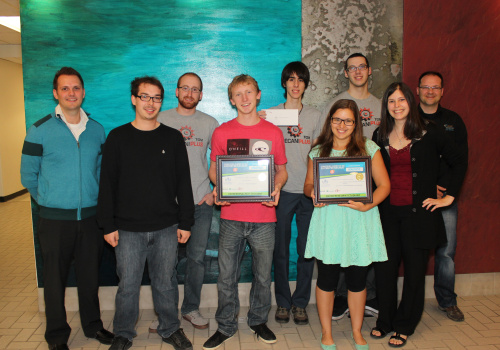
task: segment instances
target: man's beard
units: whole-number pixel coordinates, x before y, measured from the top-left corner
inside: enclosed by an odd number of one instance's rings
[[[180,99],[179,102],[182,107],[186,109],[194,109],[197,105],[199,103],[199,99],[198,101],[194,99],[193,100],[192,102],[187,102],[183,100],[185,99]]]

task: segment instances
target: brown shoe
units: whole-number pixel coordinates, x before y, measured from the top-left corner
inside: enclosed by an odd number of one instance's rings
[[[456,322],[459,322],[464,321],[464,316],[463,312],[459,309],[457,305],[454,305],[446,308],[444,308],[440,306],[438,308],[442,311],[446,312],[448,318]]]
[[[291,309],[293,316],[294,323],[298,325],[307,325],[309,322],[307,313],[305,309],[306,308],[295,307],[297,306],[292,306],[292,309]]]
[[[275,321],[279,323],[287,323],[289,322],[290,314],[289,310],[284,307],[278,306],[275,314]]]

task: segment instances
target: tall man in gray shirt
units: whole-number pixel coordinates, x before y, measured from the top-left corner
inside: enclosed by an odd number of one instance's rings
[[[178,107],[159,113],[158,121],[180,131],[184,138],[188,154],[191,173],[191,181],[195,206],[195,223],[191,230],[191,238],[187,243],[186,250],[187,260],[184,287],[184,297],[181,309],[182,317],[192,323],[195,328],[203,329],[208,327],[208,321],[199,313],[200,297],[204,276],[205,266],[204,259],[210,231],[213,212],[213,197],[208,174],[207,149],[211,143],[212,134],[215,128],[219,126],[218,122],[212,117],[195,109],[203,96],[203,85],[201,79],[197,74],[190,72],[182,75],[178,80],[175,92],[178,99]],[[156,329],[158,324],[154,323],[149,327],[153,333]]]
[[[344,65],[344,75],[349,81],[349,86],[348,90],[338,95],[329,102],[325,107],[322,114],[325,118],[335,102],[341,99],[349,99],[355,101],[359,108],[363,126],[363,135],[367,138],[371,140],[374,130],[380,125],[381,101],[368,91],[368,79],[372,72],[367,58],[360,53],[354,53],[349,56]]]
[[[344,75],[349,81],[349,86],[348,90],[338,95],[330,102],[325,107],[322,113],[324,119],[326,118],[331,108],[335,102],[341,99],[349,99],[355,101],[358,106],[363,125],[363,135],[367,138],[371,140],[374,130],[380,125],[381,101],[368,91],[368,80],[371,73],[371,68],[368,60],[362,53],[354,53],[349,56],[346,61],[344,67]],[[335,296],[333,315],[333,320],[338,320],[348,313],[347,296],[347,290],[343,273],[341,273],[337,290]],[[367,299],[365,309],[365,315],[372,316],[378,314],[378,307],[376,299],[375,280],[374,270],[372,266],[368,272],[367,281]]]

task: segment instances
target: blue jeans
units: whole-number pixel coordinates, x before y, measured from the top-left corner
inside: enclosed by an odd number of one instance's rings
[[[204,259],[208,241],[213,213],[213,207],[204,203],[201,205],[195,205],[195,223],[191,228],[191,236],[187,243],[186,250],[187,260],[184,287],[184,297],[181,309],[183,315],[199,309],[201,291],[204,279],[205,265]]]
[[[442,210],[442,214],[445,226],[447,239],[447,243],[437,248],[435,252],[434,290],[439,306],[444,308],[457,305],[457,296],[454,291],[455,285],[455,267],[454,260],[457,242],[456,237],[457,217],[458,213],[457,208],[457,203],[455,202],[450,206]]]
[[[238,283],[240,275],[241,263],[247,241],[251,247],[252,257],[252,268],[253,276],[250,294],[250,307],[247,317],[248,326],[253,326],[266,323],[271,305],[271,271],[275,237],[275,223],[259,223],[243,222],[221,219],[219,237],[219,276],[217,285],[218,289],[218,306],[215,317],[218,323],[218,330],[226,336],[231,336],[236,333],[238,326],[237,318],[239,311]]]
[[[302,194],[297,194],[284,191],[281,191],[279,204],[276,209],[277,220],[275,234],[275,247],[273,259],[274,267],[275,294],[277,305],[289,309],[293,305],[298,307],[305,308],[309,303],[311,291],[311,284],[314,266],[314,259],[305,259],[304,257],[310,221],[314,207],[311,199]],[[289,269],[290,247],[292,228],[292,219],[296,213],[297,235],[296,241],[298,258],[296,265],[297,271],[296,288],[292,296],[289,284]]]
[[[177,224],[167,228],[152,232],[132,232],[119,230],[119,241],[115,249],[117,264],[117,274],[119,278],[119,283],[115,301],[116,307],[113,326],[115,335],[124,337],[130,340],[136,336],[135,326],[139,313],[139,294],[146,261],[147,259],[154,307],[159,316],[158,334],[163,337],[168,337],[179,328],[180,323],[178,317],[178,290],[175,267],[177,262]]]

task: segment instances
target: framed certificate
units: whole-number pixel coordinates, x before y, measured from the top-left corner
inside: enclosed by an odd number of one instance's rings
[[[345,203],[351,200],[366,203],[371,203],[373,199],[371,169],[371,158],[368,156],[360,157],[335,157],[313,158],[314,190],[316,204],[321,203]]]
[[[217,192],[218,201],[224,202],[258,202],[275,201],[271,195],[274,190],[274,155],[257,156],[237,155],[216,156]]]

